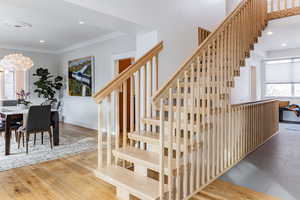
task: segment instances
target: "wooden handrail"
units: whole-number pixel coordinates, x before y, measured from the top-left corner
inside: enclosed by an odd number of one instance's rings
[[[265,100],[260,100],[256,101],[246,102],[237,104],[233,104],[230,106],[234,107],[246,105],[254,105],[267,103],[271,102],[278,101],[277,99],[263,99]]]
[[[189,68],[194,59],[198,56],[199,52],[204,51],[216,36],[218,34],[223,31],[226,26],[232,21],[233,17],[239,13],[241,9],[246,5],[247,0],[243,0],[233,12],[229,15],[226,18],[217,29],[210,34],[199,46],[195,51],[190,58],[187,59],[184,63],[172,76],[153,96],[153,101],[156,105],[157,104],[159,99],[163,96],[165,91],[167,91],[167,87],[168,88],[175,84],[178,77],[188,68]]]
[[[119,88],[123,83],[125,81],[128,79],[136,72],[142,67],[153,57],[157,55],[163,48],[163,41],[162,41],[159,43],[144,55],[133,64],[126,69],[126,70],[121,73],[114,79],[98,92],[93,95],[93,97],[97,104],[98,103],[99,103],[106,97],[115,90]]]

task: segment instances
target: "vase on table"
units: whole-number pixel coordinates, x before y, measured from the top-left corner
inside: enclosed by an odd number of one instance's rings
[[[18,108],[23,110],[28,109],[28,106],[24,104],[18,104],[17,106]]]

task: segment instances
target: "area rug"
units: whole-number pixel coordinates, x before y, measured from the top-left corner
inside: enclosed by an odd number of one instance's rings
[[[97,143],[96,139],[91,137],[87,137],[86,135],[73,137],[69,135],[60,135],[60,145],[55,147],[51,150],[49,142],[49,138],[47,132],[44,135],[44,145],[41,144],[41,139],[40,134],[37,134],[37,141],[35,146],[33,143],[33,135],[31,135],[29,146],[29,155],[26,154],[26,148],[21,145],[21,148],[19,149],[16,147],[18,146],[13,137],[11,143],[11,155],[7,156],[4,156],[4,138],[0,136],[0,171],[3,171],[15,168],[31,165],[51,160],[53,160],[64,157],[68,155],[72,155],[97,149]]]

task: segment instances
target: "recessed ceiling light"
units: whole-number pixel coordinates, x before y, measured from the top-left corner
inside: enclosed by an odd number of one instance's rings
[[[281,46],[286,47],[288,45],[286,43],[282,43]]]
[[[86,24],[84,23],[86,22],[82,21],[77,22],[81,25]]]
[[[41,40],[38,42],[42,43],[45,43],[45,40]]]
[[[32,26],[31,24],[26,22],[20,21],[11,20],[8,20],[1,22],[6,26],[8,27],[22,29],[31,28]]]
[[[268,35],[273,35],[273,32],[272,31],[268,31],[267,34]]]

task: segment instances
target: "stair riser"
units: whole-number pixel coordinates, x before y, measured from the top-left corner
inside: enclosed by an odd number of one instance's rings
[[[203,125],[202,124],[198,127],[195,122],[194,125],[188,124],[186,127],[186,125],[182,123],[180,127],[180,130],[194,131],[195,133],[199,132],[199,131],[196,130],[200,130],[200,133],[203,133],[209,129],[213,128],[212,127],[212,123]],[[157,126],[158,128],[160,125],[160,124],[156,122],[145,122],[146,126],[149,126],[149,130],[152,125],[153,128],[151,129],[155,130]],[[170,130],[169,126],[171,125],[167,122],[165,122],[165,130],[164,128],[165,133],[168,133]],[[173,132],[177,130],[176,122],[175,120],[173,124],[173,128],[172,130]]]

